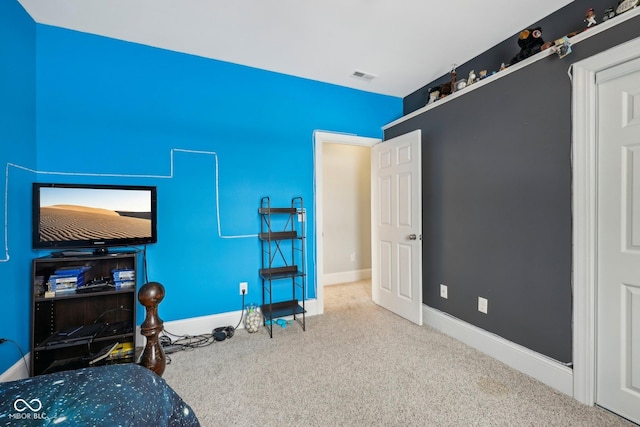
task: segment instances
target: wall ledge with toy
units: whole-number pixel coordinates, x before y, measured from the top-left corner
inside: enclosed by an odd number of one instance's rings
[[[434,102],[429,103],[426,105],[405,115],[398,119],[385,125],[382,129],[386,130],[396,125],[455,99],[483,86],[484,86],[534,63],[548,58],[548,60],[565,60],[557,48],[548,48],[488,76],[450,94]],[[640,15],[640,7],[635,8],[615,17],[615,19],[609,19],[573,36],[567,39],[572,47],[587,39]],[[568,80],[570,77],[570,68],[572,63],[570,53],[567,62],[567,66]]]

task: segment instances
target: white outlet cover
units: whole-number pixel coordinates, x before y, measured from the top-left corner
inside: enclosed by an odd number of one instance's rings
[[[446,285],[442,284],[440,284],[440,296],[445,299],[449,298],[448,297],[448,288]]]
[[[478,297],[478,311],[479,311],[486,314],[488,313],[488,301],[487,299],[482,297]]]
[[[248,282],[240,282],[239,285],[240,294],[242,294],[242,291],[245,290],[245,295],[248,294]]]

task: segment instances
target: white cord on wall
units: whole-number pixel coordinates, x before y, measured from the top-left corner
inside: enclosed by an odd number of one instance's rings
[[[220,205],[219,194],[219,162],[217,153],[210,151],[190,150],[186,149],[172,148],[170,152],[170,171],[169,175],[139,175],[135,174],[83,173],[66,172],[44,171],[40,171],[16,164],[7,162],[5,170],[5,186],[4,209],[4,230],[5,258],[0,260],[0,262],[8,262],[10,258],[8,242],[8,227],[9,171],[11,167],[26,171],[31,173],[45,175],[53,175],[97,177],[145,178],[164,179],[170,179],[174,178],[174,153],[179,152],[203,155],[212,155],[215,159],[215,182],[216,204],[216,213],[218,233],[218,237],[224,239],[251,238],[256,238],[258,234],[227,235],[223,235],[221,227]]]

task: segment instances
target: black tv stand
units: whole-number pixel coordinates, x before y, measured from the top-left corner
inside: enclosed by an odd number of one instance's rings
[[[133,283],[137,281],[137,254],[123,254],[114,252],[101,256],[94,255],[93,248],[79,248],[89,252],[89,256],[40,257],[32,261],[31,346],[31,376],[62,370],[93,366],[91,362],[103,348],[120,344],[123,349],[121,354],[112,353],[110,360],[104,359],[100,363],[129,363],[134,361],[136,342],[136,286],[131,284],[99,287],[99,283],[115,284],[115,271],[130,270]],[[78,267],[90,267],[82,273],[84,286],[71,290],[56,292],[46,291],[46,285],[59,270],[77,271]]]

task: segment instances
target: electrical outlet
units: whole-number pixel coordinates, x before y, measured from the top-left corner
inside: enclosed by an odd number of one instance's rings
[[[478,297],[478,311],[483,312],[481,313],[487,314],[488,312],[488,300],[482,297]]]
[[[440,296],[445,299],[449,298],[448,297],[448,289],[447,285],[441,284],[440,285]]]
[[[240,295],[246,295],[248,292],[248,282],[240,282],[239,285],[239,291]]]

